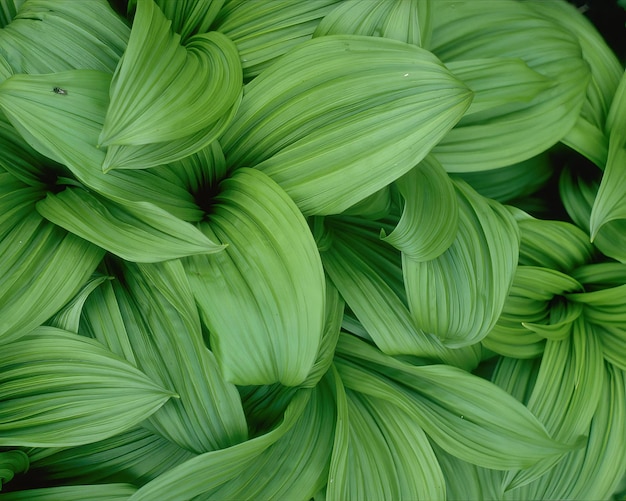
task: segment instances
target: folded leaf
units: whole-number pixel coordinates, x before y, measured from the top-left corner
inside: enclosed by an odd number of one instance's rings
[[[501,313],[512,282],[518,257],[519,241],[518,228],[509,212],[498,203],[480,196],[465,183],[459,180],[454,180],[459,208],[458,232],[453,243],[443,254],[429,261],[417,261],[404,254],[402,263],[408,303],[412,314],[418,327],[437,336],[446,346],[455,347],[471,345],[483,339],[494,326]]]
[[[385,241],[402,251],[404,255],[413,260],[424,261],[435,259],[448,249],[457,236],[459,214],[458,204],[454,186],[447,174],[433,156],[429,156],[415,168],[397,181],[400,192],[405,199],[405,204],[401,218],[393,232],[386,236],[382,235]]]
[[[360,36],[338,35],[317,38],[300,44],[246,86],[242,103],[237,115],[220,140],[230,167],[253,166],[269,175],[290,195],[305,215],[339,213],[392,182],[413,168],[461,117],[471,102],[471,92],[455,78],[431,53],[417,47],[393,40]]]
[[[37,204],[37,211],[47,219],[75,234],[129,261],[142,262],[156,262],[196,254],[212,253],[221,251],[223,246],[213,242],[190,224],[176,218],[164,210],[148,202],[126,202],[122,205],[94,195],[83,189],[77,188],[69,188],[55,195],[51,194]]]
[[[432,27],[431,19],[432,11],[431,0],[377,0],[365,2],[357,0],[349,0],[341,3],[321,21],[314,33],[315,37],[343,34],[349,34],[371,36],[378,36],[397,40],[422,47],[428,48]]]
[[[198,149],[210,143],[221,130],[220,119],[231,111],[241,93],[242,81],[242,72],[236,47],[232,41],[220,33],[215,32],[192,36],[181,46],[181,36],[170,29],[171,24],[153,0],[139,0],[127,48],[117,68],[111,83],[110,95],[111,99],[98,143],[102,146],[123,145],[130,147],[175,140],[203,131],[203,137]],[[144,168],[140,159],[130,164],[114,163],[108,156],[102,166],[106,170],[113,168]]]
[[[324,217],[324,232],[317,237],[322,250],[321,255],[326,273],[376,345],[384,352],[391,355],[407,354],[443,362],[470,370],[477,366],[480,354],[478,345],[454,350],[445,347],[436,337],[417,328],[408,309],[402,276],[401,257],[398,251],[379,238],[379,228],[394,229],[390,221],[397,224],[397,218],[371,222],[367,220],[344,216]]]
[[[70,301],[92,274],[104,255],[104,251],[84,240],[46,221],[37,212],[27,211],[22,220],[5,233],[0,241],[0,343],[7,343],[20,337],[41,324]]]
[[[325,283],[321,261],[313,238],[304,218],[288,195],[264,173],[242,167],[221,183],[207,222],[201,225],[202,230],[213,239],[228,245],[223,253],[187,258],[185,264],[202,318],[211,336],[211,346],[227,381],[242,385],[261,385],[279,382],[286,386],[297,386],[306,379],[317,357],[324,326]]]
[[[184,0],[156,0],[157,5],[159,6],[166,18],[172,21],[172,30],[181,35],[183,41],[194,34],[207,32],[213,21],[226,1],[224,0]],[[129,10],[137,4],[137,0],[130,0],[128,3]]]
[[[14,478],[15,474],[25,473],[29,467],[29,458],[22,450],[8,450],[0,452],[0,489]]]
[[[210,497],[211,493],[230,483],[245,489],[247,485],[237,484],[238,477],[254,466],[255,461],[291,431],[304,416],[310,430],[311,420],[311,412],[322,412],[315,402],[311,403],[313,390],[306,389],[298,391],[285,413],[282,422],[273,430],[261,436],[228,448],[202,454],[172,469],[143,486],[129,500],[134,501],[150,501],[156,498],[166,501],[177,501],[181,499],[190,499],[196,496]],[[265,483],[261,478],[254,478],[248,481],[251,489],[263,488],[271,483],[273,473],[268,473]],[[301,430],[299,440],[303,432]]]
[[[46,447],[78,445],[104,439],[140,423],[159,408],[174,394],[160,387],[132,365],[116,356],[95,341],[51,327],[40,327],[20,339],[4,346],[0,356],[0,399],[3,403],[0,413],[0,446],[33,446]]]
[[[421,500],[445,499],[444,479],[436,458],[426,436],[411,414],[387,401],[361,393],[345,389],[340,376],[341,372],[333,369],[336,390],[337,412],[337,423],[326,496],[330,501],[348,499],[402,499]]]
[[[245,440],[248,434],[240,399],[235,387],[222,379],[214,356],[204,345],[198,315],[190,288],[180,262],[175,261],[138,267],[129,263],[108,261],[108,272],[119,279],[104,284],[89,299],[84,309],[84,319],[86,332],[135,365],[155,381],[177,392],[180,398],[168,402],[149,418],[148,427],[181,447],[196,453],[200,453],[227,447]]]

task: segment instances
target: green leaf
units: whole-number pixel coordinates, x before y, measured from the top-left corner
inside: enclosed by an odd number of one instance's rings
[[[12,501],[126,501],[138,489],[134,486],[129,484],[115,483],[111,484],[81,485],[64,486],[35,489],[30,489],[3,494],[3,500]]]
[[[228,245],[223,253],[187,258],[185,264],[203,320],[211,336],[211,347],[217,358],[225,378],[232,383],[261,385],[279,382],[286,386],[297,386],[306,379],[316,359],[324,326],[325,283],[321,261],[313,238],[304,218],[288,195],[264,173],[242,167],[221,183],[207,223],[201,225],[202,230],[212,238]]]
[[[381,238],[401,251],[404,255],[413,260],[420,261],[427,261],[437,258],[451,246],[457,235],[459,215],[459,209],[454,185],[442,167],[433,156],[428,156],[425,160],[396,182],[405,201],[402,217],[393,232],[386,236],[381,231]]]
[[[242,72],[236,47],[230,39],[218,32],[196,35],[181,45],[181,36],[170,29],[171,24],[153,0],[139,0],[127,48],[114,74],[110,91],[111,99],[98,143],[102,146],[125,146],[131,149],[135,146],[178,140],[202,131],[197,150],[209,144],[223,129],[222,117],[229,115],[239,98],[242,86]],[[114,168],[144,168],[145,164],[140,158],[131,163],[120,164],[108,155],[103,164],[105,171]]]
[[[69,188],[57,194],[48,194],[47,198],[37,203],[37,211],[48,220],[126,260],[138,262],[156,262],[196,254],[220,252],[224,247],[213,242],[189,223],[182,221],[149,202],[135,202],[127,201],[122,205],[94,195],[81,188]]]
[[[58,178],[70,178],[72,174],[87,187],[117,202],[134,201],[151,202],[180,218],[189,221],[198,221],[204,216],[191,195],[167,166],[139,171],[114,171],[104,174],[101,168],[105,155],[104,151],[96,147],[109,100],[108,93],[111,75],[101,72],[77,70],[47,75],[18,75],[0,85],[0,106],[4,108],[15,128],[0,119],[0,142],[5,148],[0,156],[0,166],[9,165],[9,171],[28,184],[35,186],[47,185],[51,179],[57,178],[57,184],[77,184],[74,179],[60,183]],[[53,93],[55,87],[62,88],[67,94]],[[66,165],[54,165],[49,158]],[[29,144],[18,134],[17,128]],[[65,172],[68,168],[71,174]]]
[[[275,0],[260,2],[253,0],[233,0],[225,2],[216,19],[213,28],[229,37],[237,46],[245,79],[250,80],[293,47],[311,38],[318,24],[341,0]]]
[[[581,50],[576,37],[566,29],[534,12],[525,2],[501,0],[497,9],[485,10],[480,2],[463,1],[457,2],[432,2],[435,9],[433,14],[434,24],[431,50],[447,65],[478,59],[521,59],[531,70],[544,76],[551,85],[528,102],[523,101],[529,96],[525,91],[518,95],[522,99],[466,116],[437,145],[433,151],[449,173],[488,170],[520,162],[539,154],[563,138],[575,124],[585,100],[585,95],[591,72],[586,62],[581,56]],[[525,79],[530,78],[530,86],[536,86],[537,78],[528,72]],[[505,84],[509,77],[506,71],[497,79]]]
[[[417,328],[408,310],[402,274],[400,253],[378,237],[381,226],[390,230],[394,227],[389,220],[379,221],[370,221],[352,217],[335,216],[323,218],[324,232],[318,236],[322,260],[326,272],[371,338],[382,351],[391,355],[408,354],[435,360],[472,370],[479,363],[479,346],[453,350],[443,346],[437,338]]]
[[[0,399],[3,403],[0,413],[0,446],[33,446],[46,447],[78,445],[104,439],[139,423],[157,410],[174,394],[153,383],[145,374],[107,350],[100,343],[51,327],[40,327],[20,339],[4,346],[0,358]]]
[[[172,30],[181,35],[183,41],[194,34],[207,32],[215,18],[222,8],[226,0],[183,0],[155,0],[166,18],[172,21]],[[130,0],[128,3],[128,10],[136,6],[138,0]]]
[[[348,499],[402,499],[421,500],[445,499],[444,479],[436,458],[426,436],[411,414],[385,400],[354,391],[346,390],[340,377],[341,371],[333,369],[337,406],[337,422],[326,497],[329,501]]]
[[[498,470],[530,466],[545,458],[555,457],[571,448],[552,439],[543,426],[527,408],[508,394],[491,383],[457,368],[445,365],[414,366],[383,355],[374,348],[351,336],[341,335],[338,345],[338,357],[335,363],[347,388],[387,401],[409,413],[412,418],[437,445],[454,456],[477,465]]]
[[[321,21],[314,33],[315,37],[346,34],[383,37],[397,40],[418,46],[428,48],[432,27],[431,19],[432,11],[431,0],[376,0],[365,2],[358,0],[348,0],[340,4]]]
[[[199,453],[230,446],[247,439],[247,428],[239,395],[235,387],[222,379],[214,356],[205,346],[202,337],[200,322],[191,291],[181,263],[176,261],[140,266],[120,262],[108,261],[108,272],[119,279],[102,284],[99,294],[93,293],[83,309],[86,332],[100,341],[110,349],[134,364],[155,381],[177,392],[180,398],[168,402],[150,417],[148,427],[184,449]]]
[[[14,478],[15,474],[25,473],[29,467],[29,458],[22,450],[8,450],[6,451],[0,451],[0,489]]]
[[[104,255],[104,251],[84,240],[46,221],[38,213],[29,211],[23,215],[23,219],[4,234],[0,244],[0,343],[7,343],[19,338],[41,324],[65,305],[89,278]]]
[[[81,68],[113,72],[128,40],[129,28],[105,0],[92,0],[87,3],[78,3],[73,0],[23,0],[16,3],[6,22],[0,23],[0,45],[2,49],[2,58],[11,66],[13,73],[42,74]],[[14,9],[19,5],[16,13]]]
[[[28,451],[31,462],[29,474],[36,478],[51,482],[70,484],[100,484],[108,482],[127,482],[136,485],[142,485],[195,456],[191,451],[181,448],[168,440],[140,427],[113,436],[104,440],[75,447],[61,448],[32,449]]]
[[[305,215],[339,213],[384,187],[413,168],[461,117],[471,102],[471,92],[455,78],[431,53],[417,47],[393,40],[362,36],[338,35],[317,38],[300,44],[246,86],[242,103],[237,115],[221,139],[229,167],[254,166],[271,177],[291,196]]]
[[[269,433],[228,448],[202,454],[168,471],[142,487],[129,500],[134,501],[151,501],[156,498],[166,501],[177,501],[183,499],[190,499],[196,496],[210,497],[211,493],[230,483],[233,487],[260,489],[272,485],[273,472],[267,472],[266,481],[257,477],[249,480],[246,484],[238,482],[240,475],[245,475],[247,470],[254,467],[256,460],[284,437],[289,437],[288,433],[296,426],[303,416],[310,434],[311,416],[312,411],[322,412],[315,402],[311,403],[313,390],[299,390],[289,405],[280,424]],[[298,443],[305,431],[301,429]],[[301,459],[293,456],[288,459],[296,460]]]
[[[602,178],[591,212],[589,225],[592,241],[602,232],[605,236],[614,241],[618,238],[618,246],[609,248],[602,246],[601,241],[597,244],[606,255],[622,262],[626,262],[626,253],[620,248],[624,246],[624,240],[622,233],[626,227],[626,204],[624,200],[626,192],[626,184],[624,180],[626,173],[626,73],[624,73],[610,108],[606,126],[609,137],[607,162]]]
[[[446,345],[452,347],[466,346],[482,340],[494,326],[501,313],[512,282],[518,257],[519,241],[518,228],[509,212],[498,203],[480,196],[463,181],[454,180],[459,208],[458,232],[453,243],[443,254],[429,261],[416,261],[403,254],[403,270],[409,308],[418,327],[437,336]]]
[[[557,336],[568,336],[572,323],[581,313],[581,308],[566,301],[565,296],[569,292],[582,290],[582,285],[574,279],[553,269],[522,265],[517,267],[510,292],[506,300],[500,317],[494,327],[482,341],[485,347],[502,355],[517,358],[533,358],[543,353],[546,338]]]

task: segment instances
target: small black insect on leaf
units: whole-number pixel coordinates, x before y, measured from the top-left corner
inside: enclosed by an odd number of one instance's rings
[[[67,95],[67,91],[59,87],[54,87],[53,90],[54,93],[62,95]]]

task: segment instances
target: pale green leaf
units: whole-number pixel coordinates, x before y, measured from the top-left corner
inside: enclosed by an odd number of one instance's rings
[[[393,39],[423,47],[428,49],[432,28],[431,18],[432,12],[431,0],[375,0],[364,2],[360,0],[347,0],[340,4],[321,21],[314,33],[315,37],[344,34],[355,35],[375,36]]]
[[[212,238],[228,245],[223,253],[186,258],[185,264],[203,320],[211,336],[211,345],[226,379],[237,384],[269,384],[280,382],[287,386],[297,386],[305,380],[316,359],[324,326],[325,283],[321,261],[313,238],[304,218],[288,195],[265,174],[257,170],[240,168],[221,183],[207,222],[201,225],[202,230]]]
[[[255,0],[228,0],[221,9],[213,26],[214,29],[226,35],[236,44],[241,60],[244,78],[248,80],[254,77],[293,47],[311,38],[312,35],[321,19],[343,0],[266,0],[262,2]]]
[[[104,251],[84,240],[46,221],[38,213],[29,211],[23,215],[23,219],[4,234],[0,244],[0,343],[7,343],[20,337],[41,324],[70,301],[95,270],[104,255]]]
[[[46,447],[78,445],[104,439],[140,423],[175,394],[158,386],[143,373],[93,340],[50,327],[40,327],[20,339],[5,345],[0,355],[0,399],[3,403],[0,413],[0,446],[35,446]]]
[[[381,233],[383,240],[397,248],[410,259],[418,261],[427,261],[437,258],[451,246],[457,235],[459,215],[459,209],[454,185],[442,167],[432,155],[428,157],[396,182],[405,201],[403,212],[396,228],[387,236]]]
[[[483,339],[494,326],[501,313],[512,282],[518,258],[519,236],[517,225],[508,211],[498,203],[480,196],[463,181],[454,180],[459,208],[458,232],[452,245],[441,255],[430,261],[417,261],[404,254],[402,263],[409,307],[418,327],[437,336],[446,346],[455,347],[471,345]]]
[[[11,67],[14,73],[42,74],[82,68],[113,72],[127,42],[130,30],[126,24],[112,9],[106,0],[91,0],[87,2],[77,2],[73,0],[29,0],[19,2],[19,8],[8,16],[10,23],[0,23],[0,44],[3,58]]]
[[[236,47],[232,41],[220,33],[215,32],[192,36],[181,46],[181,36],[170,29],[171,24],[153,0],[138,0],[137,7],[127,48],[114,74],[110,91],[111,98],[98,144],[102,146],[115,145],[137,146],[181,139],[201,131],[214,137],[222,130],[220,119],[231,112],[241,92],[242,82],[242,72]],[[143,168],[140,160],[130,164],[113,163],[108,157],[102,167],[106,170],[113,168]],[[212,139],[207,139],[198,149],[210,143]]]
[[[445,499],[444,478],[429,442],[413,415],[385,400],[354,391],[344,389],[340,371],[333,370],[336,390],[337,412],[337,425],[326,495],[329,501],[349,499],[395,499],[426,500]]]
[[[338,358],[335,363],[347,388],[390,402],[407,412],[412,418],[438,446],[454,456],[477,465],[498,470],[530,466],[545,458],[554,458],[571,448],[552,439],[544,427],[526,407],[492,383],[457,368],[445,365],[415,366],[384,355],[365,343],[351,336],[341,335],[338,345]]]
[[[394,181],[415,166],[460,118],[469,105],[472,95],[430,52],[395,40],[360,36],[338,35],[318,38],[302,43],[266,70],[245,87],[244,97],[237,115],[221,139],[229,167],[254,166],[271,177],[291,196],[305,215],[339,213]]]
[[[493,169],[520,162],[540,153],[561,140],[574,125],[584,103],[590,72],[575,36],[566,29],[536,13],[524,1],[500,0],[496,9],[485,9],[483,3],[467,1],[455,2],[434,2],[434,24],[431,50],[446,64],[475,59],[518,58],[525,62],[529,68],[545,77],[551,85],[528,102],[513,101],[464,117],[455,128],[442,139],[433,150],[448,172],[463,172]]]
[[[3,494],[1,499],[8,501],[127,501],[131,495],[137,491],[136,487],[130,484],[114,483],[112,484],[75,485],[52,487],[36,489],[29,489]]]
[[[92,294],[84,307],[84,321],[87,332],[120,355],[124,356],[154,380],[177,392],[180,398],[168,402],[151,416],[146,426],[183,448],[200,453],[233,445],[247,439],[247,430],[240,399],[235,387],[222,379],[214,356],[203,343],[200,322],[191,291],[180,261],[172,261],[139,267],[133,264],[108,261],[107,272],[118,279],[102,284],[102,295]],[[115,330],[107,330],[112,323]]]
[[[125,201],[124,205],[96,196],[81,188],[69,188],[57,194],[48,194],[47,198],[37,203],[37,211],[48,220],[89,241],[129,261],[142,262],[156,262],[196,254],[214,253],[222,250],[223,246],[212,241],[189,223],[182,221],[149,202]]]

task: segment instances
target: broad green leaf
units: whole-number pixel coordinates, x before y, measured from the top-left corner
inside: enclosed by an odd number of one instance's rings
[[[223,128],[222,117],[229,114],[238,101],[242,86],[242,72],[236,47],[230,39],[218,32],[195,35],[181,45],[181,36],[170,29],[171,24],[153,0],[138,0],[128,45],[113,77],[110,92],[111,98],[98,143],[102,146],[125,146],[131,149],[135,146],[182,139],[202,131],[198,149],[210,143]],[[106,156],[103,166],[104,170],[115,168],[145,168],[140,158],[131,163],[121,164]]]
[[[43,191],[41,188],[31,187],[27,185],[8,172],[0,172],[0,239],[4,238],[7,233],[11,231],[14,227],[35,211],[35,204],[43,195]]]
[[[236,487],[238,478],[254,465],[255,461],[293,429],[304,416],[310,430],[310,419],[312,411],[322,412],[315,402],[308,402],[316,399],[312,394],[315,390],[299,390],[289,405],[279,426],[266,434],[231,447],[199,455],[159,476],[139,489],[129,500],[134,501],[151,501],[157,498],[164,501],[178,501],[182,499],[191,499],[197,496],[210,497],[210,493],[231,482]],[[273,473],[269,472],[264,483],[262,477],[250,480],[251,488],[261,488],[271,483]],[[247,487],[239,483],[239,487]]]
[[[387,236],[381,233],[383,240],[400,250],[404,256],[417,261],[427,261],[437,258],[451,246],[457,235],[459,215],[459,209],[454,185],[442,167],[433,156],[428,156],[425,160],[396,182],[405,201],[403,212],[396,228]]]
[[[341,35],[345,34],[383,37],[397,40],[428,49],[432,28],[431,18],[432,10],[431,0],[374,0],[365,2],[358,0],[347,0],[340,4],[321,21],[314,33],[316,37],[332,35]]]
[[[626,327],[626,305],[624,301],[624,296],[626,293],[626,284],[618,286],[589,292],[574,292],[567,295],[568,300],[585,305],[584,313],[585,317],[588,321],[599,325],[610,326]]]
[[[102,285],[101,295],[92,294],[83,309],[86,332],[135,365],[155,381],[177,392],[180,398],[168,402],[149,418],[148,427],[181,447],[196,453],[200,453],[227,447],[245,440],[247,436],[246,422],[236,388],[222,379],[214,356],[205,346],[202,337],[200,322],[191,291],[181,263],[176,261],[140,266],[108,260],[107,272],[118,279]],[[115,330],[108,330],[111,323]]]
[[[424,500],[445,499],[445,489],[443,476],[428,439],[412,415],[388,401],[355,391],[345,389],[339,372],[333,368],[337,410],[337,423],[326,496],[329,501],[349,499],[397,499]]]
[[[132,427],[145,419],[175,394],[160,387],[132,365],[113,354],[95,341],[51,327],[40,327],[20,339],[5,345],[0,355],[0,399],[3,403],[0,413],[0,446],[30,446],[49,447],[78,445],[101,440]]]
[[[437,336],[446,346],[455,347],[471,345],[483,339],[494,326],[501,313],[512,282],[518,258],[519,236],[517,225],[508,211],[498,203],[480,196],[463,181],[454,180],[459,209],[458,231],[452,244],[443,254],[429,261],[417,261],[404,254],[402,261],[404,279],[410,311],[418,327]]]
[[[384,355],[365,343],[351,336],[341,335],[338,345],[338,357],[335,362],[346,388],[392,403],[407,412],[412,418],[438,446],[454,456],[480,466],[501,470],[519,467],[528,467],[545,458],[555,457],[571,448],[552,439],[544,427],[526,407],[492,383],[457,368],[445,365],[415,366]]]
[[[567,293],[582,290],[581,284],[567,275],[552,269],[530,266],[517,266],[511,289],[503,307],[502,313],[494,327],[482,341],[485,347],[502,355],[518,358],[533,358],[543,353],[546,338],[557,336],[559,331],[562,337],[568,335],[573,321],[580,316],[582,309],[573,304],[569,304],[565,298]]]
[[[29,0],[19,2],[17,12],[13,11],[4,19],[7,24],[0,22],[0,45],[3,59],[10,64],[14,73],[40,74],[57,72],[73,69],[90,69],[113,72],[126,45],[130,30],[126,24],[111,8],[106,0],[91,0],[87,2],[77,2],[73,0]]]
[[[398,220],[371,221],[343,216],[325,217],[319,224],[324,226],[324,233],[317,236],[325,271],[371,338],[382,351],[391,355],[408,354],[444,362],[471,370],[478,364],[480,354],[477,346],[454,350],[447,348],[435,337],[417,328],[408,309],[402,276],[401,257],[398,251],[379,238],[380,227],[390,230]]]
[[[7,343],[20,337],[41,324],[70,301],[95,270],[104,255],[104,251],[84,240],[46,221],[36,212],[29,211],[23,215],[23,219],[4,234],[0,244],[0,343]]]
[[[293,47],[311,38],[312,35],[321,19],[332,11],[336,5],[340,4],[342,0],[266,0],[262,2],[255,0],[227,0],[215,20],[213,28],[229,37],[236,44],[241,60],[244,78],[248,80],[254,77]]]
[[[172,21],[172,30],[181,35],[183,42],[195,34],[207,32],[215,18],[226,1],[224,0],[184,0],[155,0],[166,18]],[[138,0],[129,0],[128,5],[129,11],[136,6]]]
[[[62,486],[34,489],[29,489],[3,494],[2,499],[8,501],[127,501],[131,495],[137,491],[136,487],[130,484],[113,483],[111,484],[79,485]]]
[[[294,200],[303,213],[321,215],[339,213],[384,187],[413,168],[461,117],[469,105],[472,93],[462,84],[428,51],[394,40],[362,36],[338,35],[317,38],[300,44],[266,70],[245,87],[243,100],[237,115],[220,140],[230,167],[251,166],[261,170],[277,182]]]
[[[0,451],[0,492],[2,487],[12,480],[16,474],[25,473],[29,468],[29,458],[22,450],[8,450],[4,451]]]
[[[575,36],[566,29],[536,13],[524,1],[500,0],[497,8],[485,10],[481,2],[464,1],[454,2],[434,2],[434,24],[431,49],[446,65],[474,59],[512,58],[521,59],[535,72],[544,76],[551,85],[529,101],[510,101],[503,105],[466,116],[437,145],[433,151],[449,173],[487,170],[514,164],[535,156],[561,140],[574,125],[584,103],[590,72]],[[509,77],[506,71],[501,78],[503,83]],[[530,82],[538,81],[533,77]]]
[[[116,435],[104,440],[70,448],[52,448],[32,449],[27,452],[31,462],[28,475],[51,482],[60,482],[76,484],[100,484],[108,482],[126,482],[136,485],[144,484],[172,468],[194,457],[194,454],[159,436],[143,428],[136,428]]]
[[[505,58],[489,57],[482,59],[454,60],[446,63],[447,68],[474,92],[474,98],[462,121],[465,122],[480,121],[493,116],[493,110],[500,106],[509,106],[515,103],[530,101],[551,87],[552,83],[548,77],[532,69],[520,58]]]
[[[37,203],[37,211],[48,220],[126,260],[137,262],[156,262],[196,254],[214,253],[222,250],[223,246],[213,242],[189,223],[182,221],[149,202],[126,202],[122,205],[100,197],[80,188],[68,188],[57,194],[48,194],[45,199]]]
[[[211,336],[211,346],[226,380],[241,385],[251,384],[260,385],[278,382],[286,386],[297,386],[305,380],[316,359],[324,326],[325,285],[322,264],[313,238],[304,218],[288,195],[265,174],[257,170],[240,168],[221,183],[207,222],[200,225],[205,234],[227,246],[223,253],[186,258],[185,265],[203,320]]]

